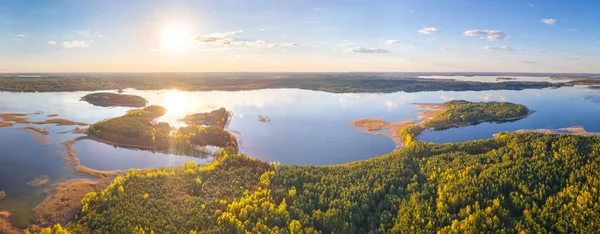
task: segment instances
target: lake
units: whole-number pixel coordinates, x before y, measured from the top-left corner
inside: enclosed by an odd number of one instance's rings
[[[188,114],[205,112],[224,107],[234,113],[228,128],[239,140],[240,152],[262,160],[279,162],[283,164],[313,165],[336,164],[366,159],[389,153],[396,147],[390,138],[365,134],[351,125],[353,120],[367,117],[384,118],[388,123],[417,118],[419,107],[411,103],[438,103],[456,99],[472,101],[508,101],[526,105],[537,112],[525,119],[503,124],[487,123],[442,131],[429,131],[419,136],[420,140],[442,143],[464,141],[490,137],[497,132],[545,128],[554,129],[579,125],[592,132],[600,132],[600,124],[595,116],[600,116],[600,92],[580,87],[566,87],[557,89],[525,90],[521,91],[437,92],[374,94],[335,94],[323,92],[293,89],[279,89],[229,92],[225,91],[199,92],[184,92],[173,90],[150,91],[124,90],[128,94],[139,95],[149,100],[149,104],[165,106],[169,111],[158,121],[164,121],[176,126],[183,126],[176,120]],[[83,134],[61,133],[74,129],[74,126],[39,125],[51,131],[46,137],[53,143],[46,147],[32,138],[36,133],[17,129],[28,125],[17,125],[0,129],[0,177],[9,179],[0,180],[0,190],[6,191],[7,195],[0,203],[0,208],[13,211],[13,223],[25,227],[31,215],[31,210],[43,200],[44,190],[59,182],[84,176],[76,174],[60,155],[66,148],[62,143]],[[44,113],[28,116],[33,120],[44,120],[48,114],[61,114],[57,117],[88,123],[122,115],[132,108],[118,107],[98,107],[78,100],[89,92],[19,93],[0,92],[0,113],[32,113],[40,111]],[[93,169],[108,170],[126,170],[130,168],[145,168],[182,165],[186,161],[206,162],[211,159],[202,159],[114,147],[90,140],[76,142],[74,149],[82,164]],[[36,188],[26,183],[44,174],[51,178],[48,184]],[[259,114],[268,117],[270,122],[259,122]]]

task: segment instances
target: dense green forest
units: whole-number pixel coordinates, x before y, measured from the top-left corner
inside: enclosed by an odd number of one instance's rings
[[[230,113],[224,108],[222,108],[206,113],[199,113],[188,115],[178,121],[184,122],[189,125],[190,124],[202,125],[217,126],[223,128],[226,126],[230,117]]]
[[[227,121],[229,114],[224,108],[211,112],[197,114],[192,116],[207,116],[215,118],[203,123],[205,127],[189,121],[188,126],[175,129],[168,124],[163,122],[155,123],[155,119],[165,114],[166,110],[164,107],[152,105],[141,109],[130,111],[122,116],[103,120],[93,124],[88,129],[88,135],[94,139],[118,146],[149,150],[192,156],[206,156],[203,151],[197,151],[197,146],[207,146],[209,145],[221,147],[224,151],[234,154],[238,152],[238,147],[236,137],[224,129],[225,125],[223,121]],[[222,114],[225,113],[225,117],[221,116],[217,119],[217,114]]]
[[[552,87],[560,87],[571,83],[555,84],[547,82],[525,82],[517,81],[492,83],[446,80],[422,79],[414,78],[390,79],[352,77],[348,78],[290,78],[230,79],[226,77],[204,77],[200,78],[158,77],[116,78],[83,78],[65,77],[31,78],[0,78],[0,91],[27,92],[79,91],[88,91],[132,88],[142,90],[151,90],[174,89],[190,91],[210,91],[214,90],[231,91],[279,88],[294,88],[339,93],[354,93],[365,92],[388,93],[401,91],[408,92],[433,91],[465,91],[538,89]]]
[[[498,122],[514,120],[526,117],[530,112],[528,108],[522,105],[506,102],[470,102],[462,100],[454,100],[445,103],[446,109],[438,113],[431,119],[423,122],[422,125],[426,128],[437,130],[441,130],[453,127],[457,127],[485,122]]]
[[[385,233],[477,233],[481,232],[530,233],[592,233],[600,229],[600,191],[600,137],[530,133],[501,133],[496,138],[461,143],[437,144],[416,141],[397,151],[373,159],[332,166],[283,166],[233,154],[226,154],[207,165],[186,164],[182,167],[132,171],[117,179],[104,191],[88,194],[82,202],[80,211],[66,227],[74,233],[233,233]]]
[[[147,105],[147,100],[142,97],[136,95],[132,95],[113,93],[102,92],[98,93],[87,94],[80,99],[89,103],[97,106],[108,107],[114,106],[133,107],[143,107]]]

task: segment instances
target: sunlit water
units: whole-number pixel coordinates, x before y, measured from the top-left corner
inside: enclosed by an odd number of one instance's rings
[[[456,99],[475,101],[508,101],[523,104],[536,111],[532,116],[515,122],[499,124],[485,123],[474,126],[424,133],[418,139],[435,142],[453,142],[487,138],[498,132],[525,129],[547,128],[552,129],[581,125],[588,131],[600,131],[600,122],[596,121],[600,113],[600,92],[578,87],[556,89],[509,91],[393,93],[389,94],[340,94],[292,89],[280,89],[230,92],[221,91],[205,92],[183,92],[170,90],[154,91],[126,90],[126,94],[142,95],[152,104],[164,106],[169,110],[160,120],[175,126],[183,126],[176,120],[188,114],[205,112],[224,107],[234,113],[228,128],[239,140],[240,152],[262,160],[279,162],[285,164],[336,164],[365,159],[388,153],[395,148],[394,142],[387,137],[364,134],[352,126],[352,121],[363,117],[380,117],[389,122],[393,122],[417,118],[419,108],[411,103],[420,102],[438,103]],[[7,195],[0,203],[0,209],[12,210],[14,223],[24,227],[31,216],[31,210],[43,200],[44,189],[52,188],[53,184],[73,178],[83,176],[75,174],[71,166],[67,166],[57,152],[66,152],[66,147],[61,143],[82,135],[61,132],[72,130],[75,126],[42,125],[52,132],[47,137],[53,142],[49,147],[32,140],[33,132],[15,129],[26,125],[0,128],[0,190],[6,191]],[[45,120],[47,114],[60,114],[60,118],[89,123],[122,115],[132,108],[116,107],[110,108],[94,106],[78,100],[88,92],[23,93],[0,92],[0,113],[22,112],[27,114],[43,110],[43,114],[28,116],[33,120]],[[75,144],[74,148],[83,165],[100,170],[125,170],[129,168],[145,168],[182,165],[186,161],[194,160],[201,164],[207,160],[188,157],[119,148],[89,140],[84,140]],[[25,183],[41,175],[48,175],[51,183],[38,187],[33,187]],[[258,115],[267,116],[272,122],[259,122]]]

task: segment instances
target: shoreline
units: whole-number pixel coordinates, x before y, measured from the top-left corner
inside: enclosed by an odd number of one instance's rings
[[[399,134],[400,130],[404,127],[412,124],[416,124],[416,120],[420,120],[419,125],[432,118],[438,113],[446,109],[446,105],[442,103],[411,103],[420,107],[420,109],[416,119],[412,119],[391,123],[387,122],[381,118],[363,118],[353,121],[352,126],[363,129],[360,133],[381,136],[385,136],[392,139],[396,145],[394,151],[402,148],[405,146],[405,142]],[[383,130],[389,131],[389,133],[381,132]]]
[[[118,175],[122,172],[120,170],[108,171],[93,169],[83,165],[82,166],[79,159],[78,159],[73,146],[78,140],[89,139],[85,136],[81,136],[69,141],[62,143],[66,146],[68,157],[67,162],[73,164],[74,168],[77,173],[86,174],[94,177],[99,178],[113,177]]]
[[[374,135],[379,136],[384,136],[390,138],[395,142],[396,146],[394,150],[397,150],[404,147],[404,143],[398,133],[402,127],[409,125],[414,123],[414,120],[409,120],[401,121],[393,123],[388,123],[381,118],[364,118],[353,121],[353,126],[364,130],[359,133]],[[381,131],[389,131],[387,133]]]

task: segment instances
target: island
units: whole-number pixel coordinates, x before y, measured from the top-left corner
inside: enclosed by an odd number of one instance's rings
[[[94,93],[88,94],[82,97],[81,100],[97,106],[106,107],[120,106],[125,107],[145,107],[148,101],[142,97],[135,95],[131,95],[116,93],[100,92],[98,93]]]
[[[271,121],[270,117],[269,117],[265,115],[258,115],[258,120],[259,122],[270,123]]]
[[[201,152],[197,150],[197,147],[208,146],[215,146],[222,147],[222,150],[228,153],[237,153],[238,150],[236,138],[224,129],[229,113],[224,108],[207,113],[202,113],[186,116],[182,121],[188,122],[188,126],[182,127],[174,131],[172,127],[167,123],[163,122],[156,122],[155,119],[165,114],[166,110],[164,107],[152,105],[141,109],[131,111],[122,116],[100,121],[91,125],[88,129],[88,137],[94,140],[117,146],[192,156],[201,156]]]
[[[198,125],[213,126],[217,126],[221,128],[225,127],[230,119],[231,113],[224,108],[222,108],[206,113],[199,113],[188,115],[178,121],[185,123],[189,125],[194,124]]]
[[[507,102],[470,102],[462,100],[455,100],[444,103],[445,109],[434,115],[432,119],[423,122],[422,125],[431,130],[442,130],[454,127],[462,127],[476,124],[484,122],[504,122],[517,120],[527,117],[531,112],[528,108],[520,104],[516,104]]]

